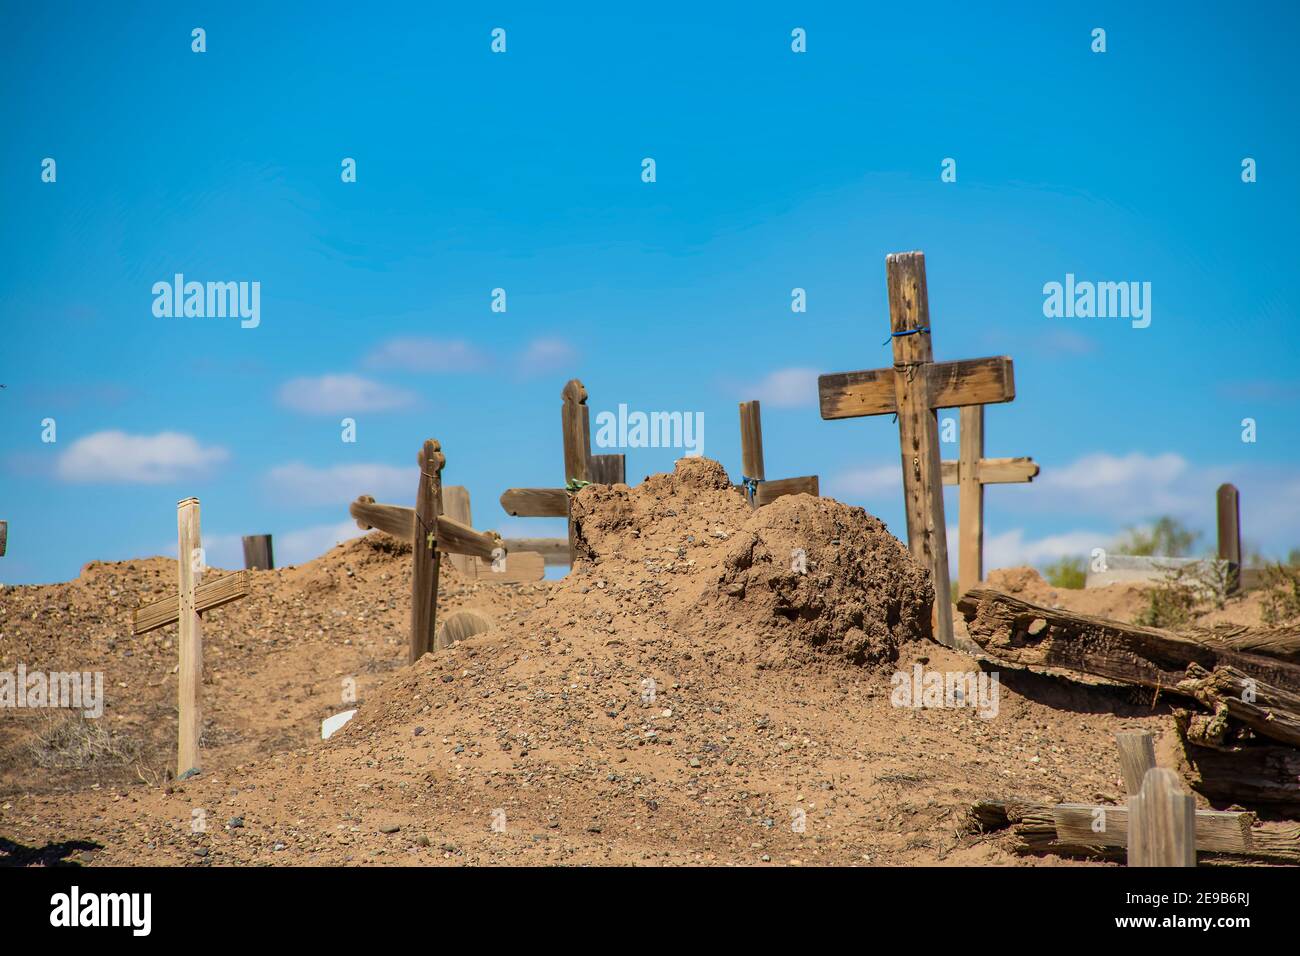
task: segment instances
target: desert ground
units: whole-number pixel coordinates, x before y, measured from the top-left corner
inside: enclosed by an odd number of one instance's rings
[[[971,805],[989,797],[1110,804],[1125,799],[1114,735],[1128,729],[1155,733],[1159,764],[1184,771],[1167,700],[1129,688],[1084,685],[1057,677],[1001,669],[999,712],[989,719],[969,707],[915,708],[892,705],[893,674],[923,668],[969,672],[978,663],[929,639],[930,578],[878,519],[832,499],[792,495],[753,511],[714,461],[687,459],[637,486],[589,486],[574,496],[580,560],[564,578],[520,584],[469,583],[444,561],[437,615],[475,608],[492,619],[491,629],[407,665],[411,547],[377,531],[346,543],[305,565],[252,573],[251,596],[203,615],[202,770],[175,780],[177,669],[174,626],[132,637],[129,610],[175,591],[177,565],[161,557],[87,565],[74,581],[0,591],[0,669],[103,671],[107,706],[97,721],[63,711],[7,710],[0,715],[0,861],[13,865],[872,865],[1035,866],[1112,864],[1014,852],[1008,832],[981,832],[971,824]],[[1051,589],[1032,568],[992,571],[988,584],[1037,603],[1128,621],[1146,605],[1141,585],[1075,590]],[[1258,599],[1247,594],[1204,620],[1257,624]],[[355,706],[357,716],[329,740],[321,740],[321,719]],[[789,566],[793,549],[805,550],[806,574]]]

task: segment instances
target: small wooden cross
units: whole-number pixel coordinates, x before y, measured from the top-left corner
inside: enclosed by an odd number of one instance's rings
[[[201,730],[201,711],[199,695],[202,672],[202,634],[200,614],[247,596],[249,592],[247,571],[240,571],[206,583],[199,583],[205,567],[201,542],[200,519],[200,501],[196,498],[186,498],[177,504],[178,536],[178,594],[135,609],[131,618],[131,634],[138,635],[175,623],[179,624],[178,710],[179,716],[177,759],[177,777],[199,767],[199,741]]]
[[[615,484],[625,482],[625,456],[621,454],[592,455],[590,451],[590,425],[587,391],[579,379],[571,379],[562,390],[562,427],[565,475],[565,487],[558,489],[512,488],[505,491],[500,499],[503,509],[512,516],[537,517],[569,517],[569,556],[571,565],[574,559],[574,528],[570,510],[570,497],[588,483]]]
[[[892,254],[887,257],[887,278],[894,363],[890,368],[823,375],[818,379],[822,419],[837,419],[896,413],[899,426],[908,539],[913,556],[931,570],[935,594],[936,639],[944,645],[955,647],[936,409],[1010,401],[1015,397],[1012,360],[1006,356],[938,363],[933,361],[927,288],[923,252]]]
[[[805,493],[819,496],[819,476],[806,476],[766,481],[762,438],[760,402],[755,400],[739,403],[742,452],[742,484],[737,486],[755,508],[765,505],[783,495]]]
[[[992,483],[1030,483],[1041,469],[1030,457],[984,458],[984,405],[973,405],[960,408],[959,459],[942,461],[942,482],[946,485],[959,485],[959,524],[958,593],[963,594],[983,579],[983,535],[984,485]]]
[[[376,503],[370,495],[359,496],[350,506],[349,512],[362,530],[377,529],[412,543],[413,556],[411,630],[408,658],[412,664],[425,653],[436,649],[436,603],[441,554],[471,555],[491,561],[506,554],[504,542],[495,532],[480,532],[443,514],[443,489],[441,475],[446,459],[437,440],[425,440],[417,457],[420,473],[415,509]]]

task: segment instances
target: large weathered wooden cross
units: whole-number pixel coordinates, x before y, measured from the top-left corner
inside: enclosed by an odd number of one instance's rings
[[[973,405],[960,408],[959,459],[942,461],[942,483],[959,486],[959,505],[958,594],[964,593],[983,579],[984,485],[995,483],[1030,483],[1041,469],[1030,457],[984,458],[984,405]]]
[[[1013,361],[1005,356],[937,363],[933,359],[924,257],[920,251],[887,256],[887,280],[894,364],[890,368],[823,375],[818,379],[822,419],[838,419],[896,413],[899,427],[909,547],[915,558],[931,570],[935,593],[935,639],[948,646],[955,646],[936,409],[1012,401],[1014,397]]]
[[[742,484],[738,487],[756,509],[784,495],[806,493],[819,496],[819,476],[806,476],[766,481],[763,449],[760,401],[754,400],[739,403],[742,455]]]
[[[570,519],[568,531],[570,565],[574,558],[574,528],[570,513],[571,496],[588,483],[615,484],[625,482],[626,457],[621,454],[592,455],[590,449],[590,424],[587,391],[579,379],[571,379],[562,390],[562,425],[565,477],[565,488],[510,488],[499,498],[503,509],[512,516],[531,517],[565,517]]]
[[[413,555],[411,628],[408,659],[413,663],[425,653],[436,649],[436,604],[441,554],[474,556],[490,561],[503,561],[506,554],[504,542],[495,532],[480,532],[451,518],[443,512],[443,489],[441,475],[446,459],[437,440],[425,440],[417,458],[420,474],[415,508],[375,503],[372,496],[362,495],[350,505],[349,512],[362,530],[377,529],[412,543]]]
[[[179,623],[178,718],[177,777],[199,767],[199,745],[201,730],[201,710],[199,693],[202,677],[202,629],[200,614],[247,596],[249,592],[247,571],[239,571],[200,585],[205,566],[200,525],[200,501],[196,498],[186,498],[177,504],[178,536],[178,594],[135,609],[131,617],[131,634],[138,635],[175,623]]]

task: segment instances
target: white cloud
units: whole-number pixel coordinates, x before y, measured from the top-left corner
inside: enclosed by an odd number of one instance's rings
[[[572,365],[577,356],[576,350],[565,341],[555,338],[542,338],[531,341],[515,360],[520,374],[541,374],[558,370]]]
[[[153,435],[132,435],[118,430],[108,430],[89,435],[74,442],[58,459],[56,473],[60,480],[85,483],[135,483],[158,484],[199,477],[230,457],[226,449],[214,446],[202,446],[193,436],[175,432],[163,432]]]
[[[772,407],[791,408],[812,406],[818,403],[817,381],[820,373],[816,369],[795,367],[773,371],[757,384],[749,387],[744,397],[748,400],[755,398]]]
[[[1041,565],[1068,556],[1089,556],[1093,548],[1107,546],[1114,534],[1083,530],[1076,530],[1027,540],[1024,529],[1018,528],[992,536],[986,535],[984,541],[984,563],[986,571],[995,569],[1031,565]],[[955,554],[956,529],[951,527],[949,535],[950,554]]]
[[[368,494],[385,503],[398,503],[412,498],[418,483],[417,467],[401,467],[372,463],[359,463],[316,468],[297,461],[273,467],[268,473],[266,480],[278,497],[298,505],[333,505],[344,507],[359,495]]]
[[[833,476],[827,481],[828,489],[834,493],[862,497],[872,496],[894,491],[901,493],[902,485],[901,465],[893,464],[855,469]]]
[[[395,388],[354,374],[347,373],[312,377],[299,377],[286,382],[279,390],[279,401],[288,408],[308,414],[351,414],[394,409],[412,405],[416,396],[407,390]]]
[[[1108,491],[1137,484],[1167,486],[1189,469],[1186,460],[1173,452],[1152,456],[1135,452],[1121,457],[1103,453],[1088,455],[1071,464],[1044,472],[1041,484],[1076,491]]]
[[[444,340],[427,337],[409,336],[390,339],[382,343],[366,358],[365,363],[368,367],[397,369],[418,372],[461,372],[479,370],[488,364],[487,357],[472,345],[464,340]]]

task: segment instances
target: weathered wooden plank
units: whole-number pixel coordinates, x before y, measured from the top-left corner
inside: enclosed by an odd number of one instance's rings
[[[562,489],[516,488],[509,489],[502,494],[500,500],[503,509],[512,516],[542,517],[566,517],[569,512],[569,493]]]
[[[1115,739],[1119,753],[1122,776],[1129,796],[1139,793],[1146,773],[1156,765],[1153,734],[1144,731],[1118,732]]]
[[[740,434],[742,450],[742,477],[761,481],[765,479],[765,467],[763,449],[760,401],[755,400],[739,403],[740,427]]]
[[[413,532],[414,518],[414,510],[406,507],[376,503],[372,496],[364,495],[358,497],[349,507],[349,512],[361,530],[377,529],[404,541],[410,541]]]
[[[1005,355],[931,364],[929,374],[931,399],[936,409],[1013,401],[1015,396],[1013,361]],[[893,380],[894,368],[878,369],[819,375],[818,385],[821,417],[828,420],[896,413],[898,409]]]
[[[1047,804],[1013,800],[986,800],[977,802],[972,809],[972,817],[983,829],[993,831],[1011,827],[1022,842],[1016,849],[1021,852],[1117,857],[1116,851],[1127,847],[1131,815],[1127,806],[1103,806],[1080,804]],[[1272,823],[1259,824],[1251,812],[1196,810],[1195,815],[1195,839],[1197,853],[1283,862],[1300,863],[1300,825]]]
[[[5,555],[7,547],[7,521],[0,520],[0,558]]]
[[[1248,726],[1265,737],[1295,746],[1300,746],[1300,694],[1253,677],[1228,664],[1219,664],[1211,673],[1199,664],[1192,663],[1187,666],[1187,677],[1175,684],[1170,690],[1192,697],[1213,712],[1226,715]]]
[[[547,565],[569,565],[569,555],[567,538],[507,538],[504,542],[510,556],[525,552],[537,553],[542,557]]]
[[[246,571],[240,571],[198,584],[195,590],[195,609],[199,614],[247,596],[249,592],[249,577]],[[175,594],[133,610],[131,620],[131,631],[133,635],[139,635],[177,622],[179,617],[179,599]]]
[[[780,497],[793,494],[809,494],[815,496],[819,496],[819,476],[803,476],[784,479],[776,479],[760,482],[757,487],[755,494],[755,506],[760,507],[765,506]]]
[[[272,538],[271,534],[242,536],[242,542],[245,568],[249,570],[269,570],[274,568]]]
[[[1183,791],[1178,776],[1172,770],[1156,767],[1148,770],[1139,793],[1129,798],[1128,866],[1159,867],[1194,867],[1196,863],[1197,832],[1194,798]]]
[[[177,508],[178,534],[178,618],[179,625],[178,700],[178,718],[177,777],[199,766],[199,740],[201,725],[199,690],[202,679],[202,628],[196,601],[196,587],[202,570],[201,547],[200,504],[198,498],[188,498],[179,502]]]
[[[463,486],[443,486],[443,515],[467,527],[473,527],[470,497],[468,489]],[[451,565],[463,576],[471,580],[475,578],[477,570],[477,562],[473,556],[467,554],[449,553],[448,558]]]
[[[1040,466],[1030,457],[1006,457],[1002,458],[982,458],[976,471],[980,484],[1025,483],[1031,482],[1040,472]],[[943,460],[942,465],[942,477],[944,485],[958,485],[963,472],[959,460]]]
[[[409,661],[414,664],[423,654],[433,650],[436,636],[436,609],[440,556],[435,544],[441,507],[441,471],[446,462],[437,441],[429,439],[424,444],[417,458],[421,470],[411,539],[413,548],[412,603]]]
[[[959,491],[958,589],[960,594],[977,585],[983,578],[982,557],[984,518],[983,472],[984,468],[984,406],[976,405],[960,408],[959,460],[960,464]]]
[[[1187,762],[1194,772],[1193,787],[1215,803],[1265,808],[1291,816],[1300,815],[1300,750],[1287,746],[1253,743],[1230,747],[1204,746],[1192,739],[1188,725],[1193,718],[1204,716],[1182,711],[1175,713],[1175,723]]]
[[[929,329],[930,322],[924,254],[915,252],[887,256],[887,279],[894,361],[894,386],[902,456],[904,499],[910,549],[914,557],[930,570],[935,593],[934,610],[934,634],[939,643],[954,647],[952,610],[937,423],[935,413],[937,395],[931,386],[939,380],[925,373],[933,359]]]
[[[571,379],[562,390],[562,425],[564,460],[564,473],[567,484],[572,481],[589,481],[590,436],[589,431],[589,410],[587,405],[588,393],[579,379]]]
[[[588,459],[588,480],[596,484],[626,484],[626,454],[612,454],[591,455]]]
[[[445,514],[439,516],[436,523],[436,542],[438,551],[450,555],[469,555],[490,560],[495,549],[504,547],[501,537],[492,532],[480,532],[452,519]]]

